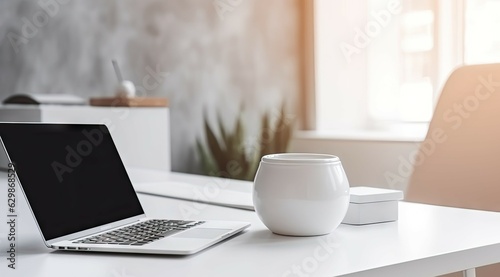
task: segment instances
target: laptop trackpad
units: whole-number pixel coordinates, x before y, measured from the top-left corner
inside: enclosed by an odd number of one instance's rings
[[[231,229],[227,229],[205,228],[196,228],[194,229],[188,230],[179,234],[172,236],[174,238],[189,238],[208,239],[214,239],[219,237],[231,231]]]

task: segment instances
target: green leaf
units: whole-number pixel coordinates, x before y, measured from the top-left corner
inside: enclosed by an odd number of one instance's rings
[[[273,139],[274,149],[277,153],[281,153],[285,152],[283,139],[284,139],[284,132],[286,127],[284,121],[284,112],[283,107],[277,120],[276,125],[274,129],[274,134]]]
[[[219,128],[222,139],[225,147],[227,148],[229,144],[229,139],[226,133],[223,122],[220,116],[220,115],[217,116]]]
[[[290,140],[291,142],[292,128],[293,127],[291,124],[287,124],[285,127],[285,129],[283,132],[283,137],[282,141],[283,145],[283,152],[287,152],[289,146]]]
[[[207,142],[210,150],[219,170],[225,170],[228,161],[224,152],[224,148],[221,147],[216,137],[210,128],[210,127],[207,121],[205,120],[204,124],[205,128],[205,132],[207,137]]]
[[[237,150],[240,151],[242,146],[243,146],[244,134],[244,132],[242,124],[241,114],[238,116],[235,128],[235,138],[234,142]]]
[[[272,152],[272,149],[270,149],[271,145],[272,137],[272,132],[270,128],[269,119],[269,117],[267,113],[265,113],[262,119],[261,124],[260,146],[260,152],[258,158],[259,160],[264,156],[267,154]]]
[[[204,148],[198,139],[196,141],[197,148],[200,155],[201,164],[204,171],[205,172],[209,174],[216,174],[218,171],[217,165],[214,163],[213,159],[210,155]]]

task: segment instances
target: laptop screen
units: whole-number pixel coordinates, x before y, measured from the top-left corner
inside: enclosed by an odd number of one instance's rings
[[[48,240],[131,217],[143,214],[142,208],[108,130],[104,125],[47,124],[0,123],[0,135],[11,160],[14,164],[23,189],[45,239]]]

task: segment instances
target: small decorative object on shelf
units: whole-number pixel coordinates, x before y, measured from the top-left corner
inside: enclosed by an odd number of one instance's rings
[[[93,98],[90,99],[90,105],[95,106],[101,106],[124,107],[164,107],[168,106],[168,102],[166,98],[140,97],[136,97],[136,90],[135,86],[133,82],[128,80],[124,80],[122,76],[121,71],[116,60],[112,60],[112,62],[118,82],[118,84],[115,90],[115,97]]]
[[[115,90],[115,94],[117,97],[130,98],[135,97],[136,93],[136,89],[134,84],[133,82],[128,80],[124,80],[122,76],[121,71],[116,60],[112,60],[113,68],[114,66],[115,73],[119,82],[118,85]]]

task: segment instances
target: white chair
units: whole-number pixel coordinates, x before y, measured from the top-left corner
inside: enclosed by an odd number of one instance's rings
[[[453,72],[444,86],[433,116],[425,141],[420,145],[419,158],[415,160],[414,170],[409,183],[406,196],[407,201],[500,212],[500,64],[488,64],[461,67]],[[494,265],[477,269],[477,276],[481,277],[492,276],[500,276],[500,264]],[[474,271],[470,270],[465,276],[474,276]]]

